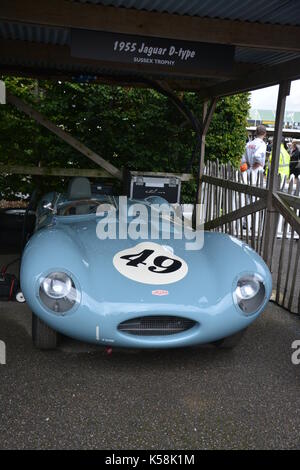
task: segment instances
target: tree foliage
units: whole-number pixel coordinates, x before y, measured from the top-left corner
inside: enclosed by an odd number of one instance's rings
[[[119,168],[126,167],[132,170],[181,172],[185,171],[195,146],[195,132],[169,100],[154,90],[103,86],[94,84],[45,81],[5,77],[8,90],[19,96],[51,120],[96,152]],[[28,117],[8,104],[0,107],[0,124],[1,128],[0,157],[1,164],[61,167],[96,168],[95,164]],[[221,99],[218,103],[207,138],[207,158],[213,159],[217,158],[224,162],[231,161],[234,165],[239,162],[244,146],[246,134],[246,120],[249,107],[249,99],[247,94]],[[0,190],[3,198],[15,198],[16,193],[30,193],[37,183],[48,189],[62,186],[66,183],[65,178],[39,177],[13,175],[0,178]],[[191,109],[201,119],[202,105],[196,93],[180,93],[180,97]],[[184,189],[185,199],[192,195],[195,186],[186,184]]]

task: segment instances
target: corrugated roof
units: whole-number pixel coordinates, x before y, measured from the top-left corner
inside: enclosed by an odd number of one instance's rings
[[[61,45],[65,45],[69,44],[70,40],[70,30],[66,28],[53,27],[49,27],[19,23],[7,22],[0,22],[0,36],[4,39],[20,40],[33,42],[37,42],[46,44]]]
[[[270,66],[274,65],[279,64],[286,61],[295,59],[300,57],[300,53],[286,52],[269,50],[265,50],[257,48],[236,47],[235,56],[235,61],[240,62],[258,64],[266,65]]]
[[[295,113],[294,111],[293,122],[297,122],[300,123],[300,112],[296,111]]]
[[[12,22],[0,21],[0,38],[11,40],[19,40],[42,44],[65,46],[70,44],[70,29],[66,28],[42,26],[37,25]],[[21,58],[9,57],[4,58],[0,56],[0,63],[15,67],[19,66],[23,66],[27,68],[34,68],[56,70],[61,73],[65,72],[72,73],[77,76],[79,73],[84,75],[88,74],[93,75],[116,76],[116,70],[105,67],[100,67],[93,65],[78,63],[70,64],[63,62],[58,58],[49,58],[47,55],[43,60],[35,58],[33,59],[25,55]],[[123,72],[120,70],[117,75],[120,77],[136,77],[137,80],[145,75],[143,73],[128,71]],[[190,78],[174,74],[172,77],[172,81],[180,80],[181,83]],[[197,78],[198,82],[203,84],[203,86],[208,86],[212,80],[208,80],[204,78]],[[156,73],[152,75],[157,79],[165,79],[165,73]],[[151,72],[147,75],[151,78]]]
[[[70,44],[70,30],[67,28],[53,27],[43,26],[13,22],[0,22],[0,37],[4,39],[20,40],[48,44],[65,46]],[[256,48],[236,47],[235,56],[235,61],[237,62],[266,65],[275,65],[283,62],[289,60],[300,58],[300,53],[287,52],[267,50]]]
[[[275,115],[276,111],[274,110],[258,109],[251,108],[250,112],[249,113],[249,117],[251,120],[262,121],[268,121],[272,122],[273,120],[275,123]],[[290,110],[292,111],[285,111],[284,121],[287,122],[300,122],[300,112],[298,111],[294,111]]]
[[[273,18],[280,17],[280,24],[300,24],[300,1],[284,1],[272,0],[263,3],[252,0],[171,0],[72,0],[75,2],[100,4],[128,8],[135,8],[141,10],[155,11],[214,18],[226,18],[234,20],[263,21],[273,22]],[[12,40],[57,46],[70,46],[70,27],[46,26],[3,20],[0,23],[0,39]],[[59,53],[62,49],[49,47],[51,54],[45,53],[45,57],[33,54],[36,59],[28,57],[26,53],[22,56],[16,53],[16,57],[12,57],[8,54],[0,58],[0,64],[14,66],[18,72],[18,65],[33,69],[37,68],[70,72],[78,72],[96,74],[103,72],[110,74],[110,70],[99,69],[100,65],[95,63],[88,65],[74,59],[73,64],[64,64]],[[292,52],[258,48],[236,46],[235,51],[235,62],[257,66],[258,71],[262,66],[274,66],[300,57],[300,52]],[[203,86],[210,86],[225,79],[215,75],[208,81],[204,74],[203,79]],[[242,67],[236,69],[241,70],[240,76],[243,76],[244,70],[253,70],[253,67]],[[183,81],[184,77],[177,74],[170,79]],[[160,71],[159,77],[168,77],[168,72]],[[116,75],[116,71],[112,69],[111,74]],[[196,78],[187,76],[187,80]],[[18,48],[17,43],[13,47]],[[193,82],[189,85],[193,88]],[[35,51],[34,45],[31,50]],[[121,76],[120,70],[117,75]]]
[[[163,12],[176,14],[214,18],[237,20],[265,23],[288,25],[300,25],[300,0],[269,0],[264,2],[252,0],[154,0],[74,0],[83,3],[90,3],[141,10]]]
[[[275,121],[275,113],[273,110],[259,109],[251,109],[250,112],[250,118],[251,120],[268,121]]]

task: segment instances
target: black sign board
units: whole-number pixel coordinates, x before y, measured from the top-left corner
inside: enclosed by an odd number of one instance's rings
[[[213,70],[228,71],[232,68],[234,61],[234,46],[195,42],[123,34],[85,30],[71,29],[71,55],[74,57],[98,60],[109,62],[131,64],[135,65],[142,64],[149,67],[152,70],[164,68],[169,71],[194,73],[196,74],[202,70]]]

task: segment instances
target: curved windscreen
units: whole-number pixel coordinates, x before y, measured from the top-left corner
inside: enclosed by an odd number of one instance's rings
[[[116,206],[112,198],[108,196],[105,196],[98,199],[98,198],[83,199],[68,201],[57,207],[57,215],[60,216],[95,214],[107,211],[109,206],[111,210],[116,210]]]

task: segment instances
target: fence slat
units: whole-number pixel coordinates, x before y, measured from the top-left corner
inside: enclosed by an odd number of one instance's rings
[[[280,299],[280,293],[281,293],[280,289],[281,287],[283,263],[284,256],[286,244],[287,239],[286,239],[288,224],[286,219],[284,219],[283,232],[281,241],[281,245],[279,257],[279,262],[277,272],[277,276],[276,297],[276,302],[279,303]],[[292,177],[291,179],[288,188],[288,193],[291,194],[293,190],[293,185],[294,181]],[[287,271],[286,275],[288,278],[289,274]],[[286,181],[286,178],[284,178],[284,181]]]
[[[300,254],[300,242],[298,242],[297,250],[294,262],[294,267],[292,279],[290,295],[288,305],[288,310],[292,311],[292,306],[293,300],[296,284],[297,269],[298,269]],[[299,314],[299,309],[298,312]]]
[[[235,169],[229,164],[223,165],[217,160],[213,162],[207,162],[203,178],[203,201],[206,205],[205,212],[206,229],[214,230],[232,234],[249,244],[260,254],[262,254],[266,227],[266,199],[269,175],[265,178],[262,172],[258,173],[256,178],[251,172],[243,173]],[[280,212],[276,212],[274,224],[275,228],[269,242],[271,265],[271,271],[274,267],[275,297],[276,302],[294,311],[300,310],[300,290],[296,278],[300,263],[300,236],[297,219],[300,213],[300,176],[295,182],[292,178],[288,181],[286,177],[282,179],[278,174],[276,180],[274,203]],[[279,242],[278,266],[273,266],[275,260],[273,255],[275,248]]]
[[[237,190],[238,196],[238,208],[239,210],[242,206],[242,193],[238,191]],[[243,220],[241,216],[240,218],[240,237],[242,241],[243,239]],[[242,181],[242,176],[241,172],[238,172],[238,182],[241,183]]]
[[[257,238],[257,252],[260,253],[262,252],[262,248],[263,230],[263,225],[264,215],[264,211],[259,211],[258,219]],[[259,186],[262,187],[263,187],[264,179],[263,173],[261,171],[259,174]]]

